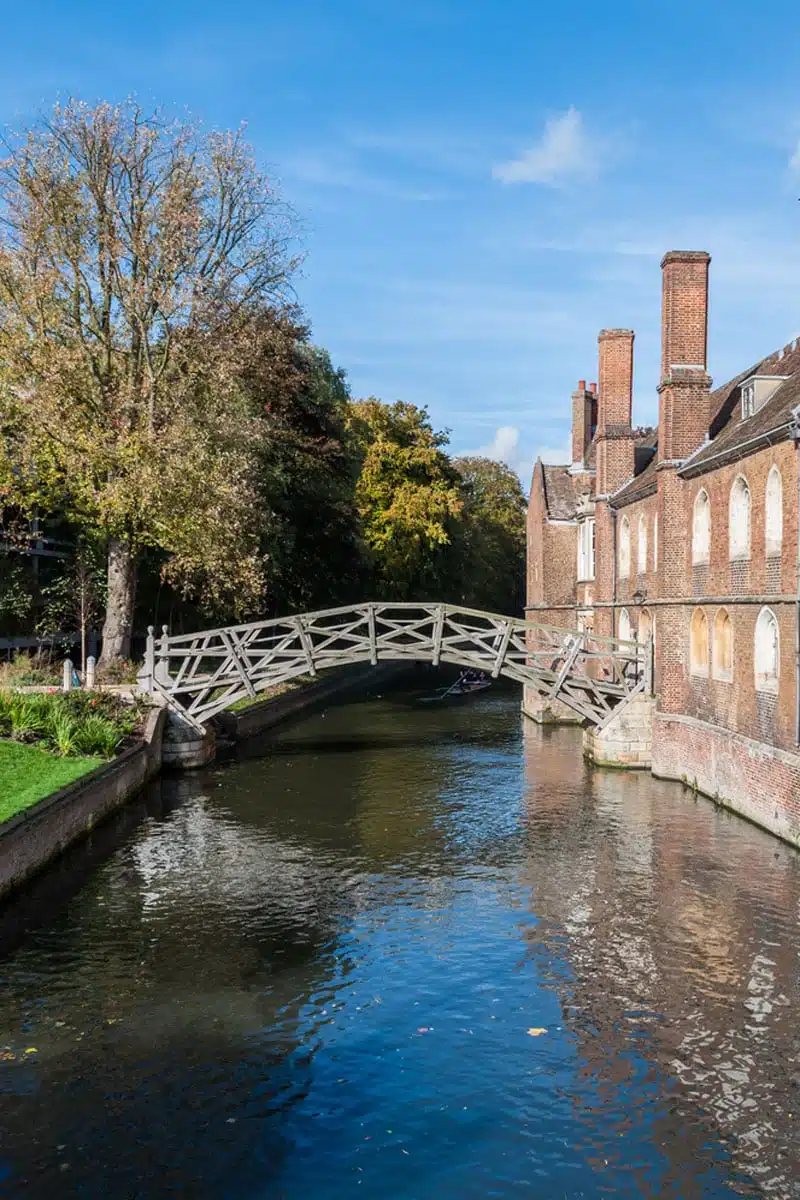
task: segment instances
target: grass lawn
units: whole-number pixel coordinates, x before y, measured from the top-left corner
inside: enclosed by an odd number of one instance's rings
[[[7,820],[17,813],[97,767],[105,760],[98,758],[71,758],[59,757],[33,746],[0,739],[0,822]]]

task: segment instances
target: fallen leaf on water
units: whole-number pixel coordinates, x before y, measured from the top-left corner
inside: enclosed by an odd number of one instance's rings
[[[38,1053],[38,1049],[34,1047],[30,1047],[25,1050],[26,1055],[27,1054],[34,1054]]]
[[[528,1035],[533,1037],[537,1037],[547,1032],[547,1029],[544,1027],[532,1027],[527,1030]]]

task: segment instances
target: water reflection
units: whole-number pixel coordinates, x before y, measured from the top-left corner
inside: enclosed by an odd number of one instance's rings
[[[560,789],[553,782],[565,767],[564,736],[529,725],[524,728],[529,840],[525,874],[539,922],[529,935],[532,953],[546,963],[564,962],[569,973],[553,975],[568,1025],[578,1037],[585,1072],[602,1084],[603,1100],[624,1118],[627,1095],[640,1073],[642,1057],[663,1079],[656,1136],[671,1161],[666,1180],[678,1195],[686,1195],[687,1163],[696,1162],[711,1138],[719,1141],[737,1169],[749,1175],[764,1195],[798,1195],[798,1031],[795,1013],[799,998],[796,939],[800,899],[798,855],[733,816],[647,776],[581,770],[577,762]],[[577,792],[590,801],[576,805]]]
[[[0,1014],[4,1194],[29,1196],[374,1197],[798,1195],[794,1123],[797,981],[798,857],[757,830],[646,776],[594,773],[583,764],[575,731],[542,730],[519,719],[517,695],[497,690],[459,709],[401,706],[390,698],[330,710],[247,750],[238,760],[156,785],[131,829],[123,816],[116,851],[106,861],[72,859],[78,889],[70,899],[51,888],[52,916],[37,928],[24,904],[7,918]],[[14,949],[12,934],[26,924],[28,937]]]

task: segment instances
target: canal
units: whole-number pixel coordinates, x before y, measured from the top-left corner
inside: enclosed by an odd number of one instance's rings
[[[0,929],[0,1195],[33,1197],[345,1198],[798,1196],[800,860],[783,844],[673,784],[585,767],[576,730],[543,730],[520,718],[518,693],[498,687],[458,708],[416,704],[403,692],[330,708],[245,749],[230,763],[156,784],[142,801],[55,868],[9,910]]]

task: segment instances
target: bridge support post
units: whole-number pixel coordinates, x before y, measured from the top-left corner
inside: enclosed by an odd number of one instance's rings
[[[216,751],[216,735],[213,726],[207,726],[202,733],[177,713],[169,711],[163,737],[162,758],[164,766],[182,770],[198,768],[208,764],[214,759]]]
[[[644,690],[621,704],[602,728],[587,728],[583,735],[583,748],[585,756],[596,765],[612,766],[617,768],[638,769],[650,768],[652,761],[652,730],[655,705],[655,699]]]
[[[144,659],[142,667],[137,675],[137,686],[140,691],[152,696],[154,689],[153,683],[155,672],[155,647],[154,626],[148,626]]]

